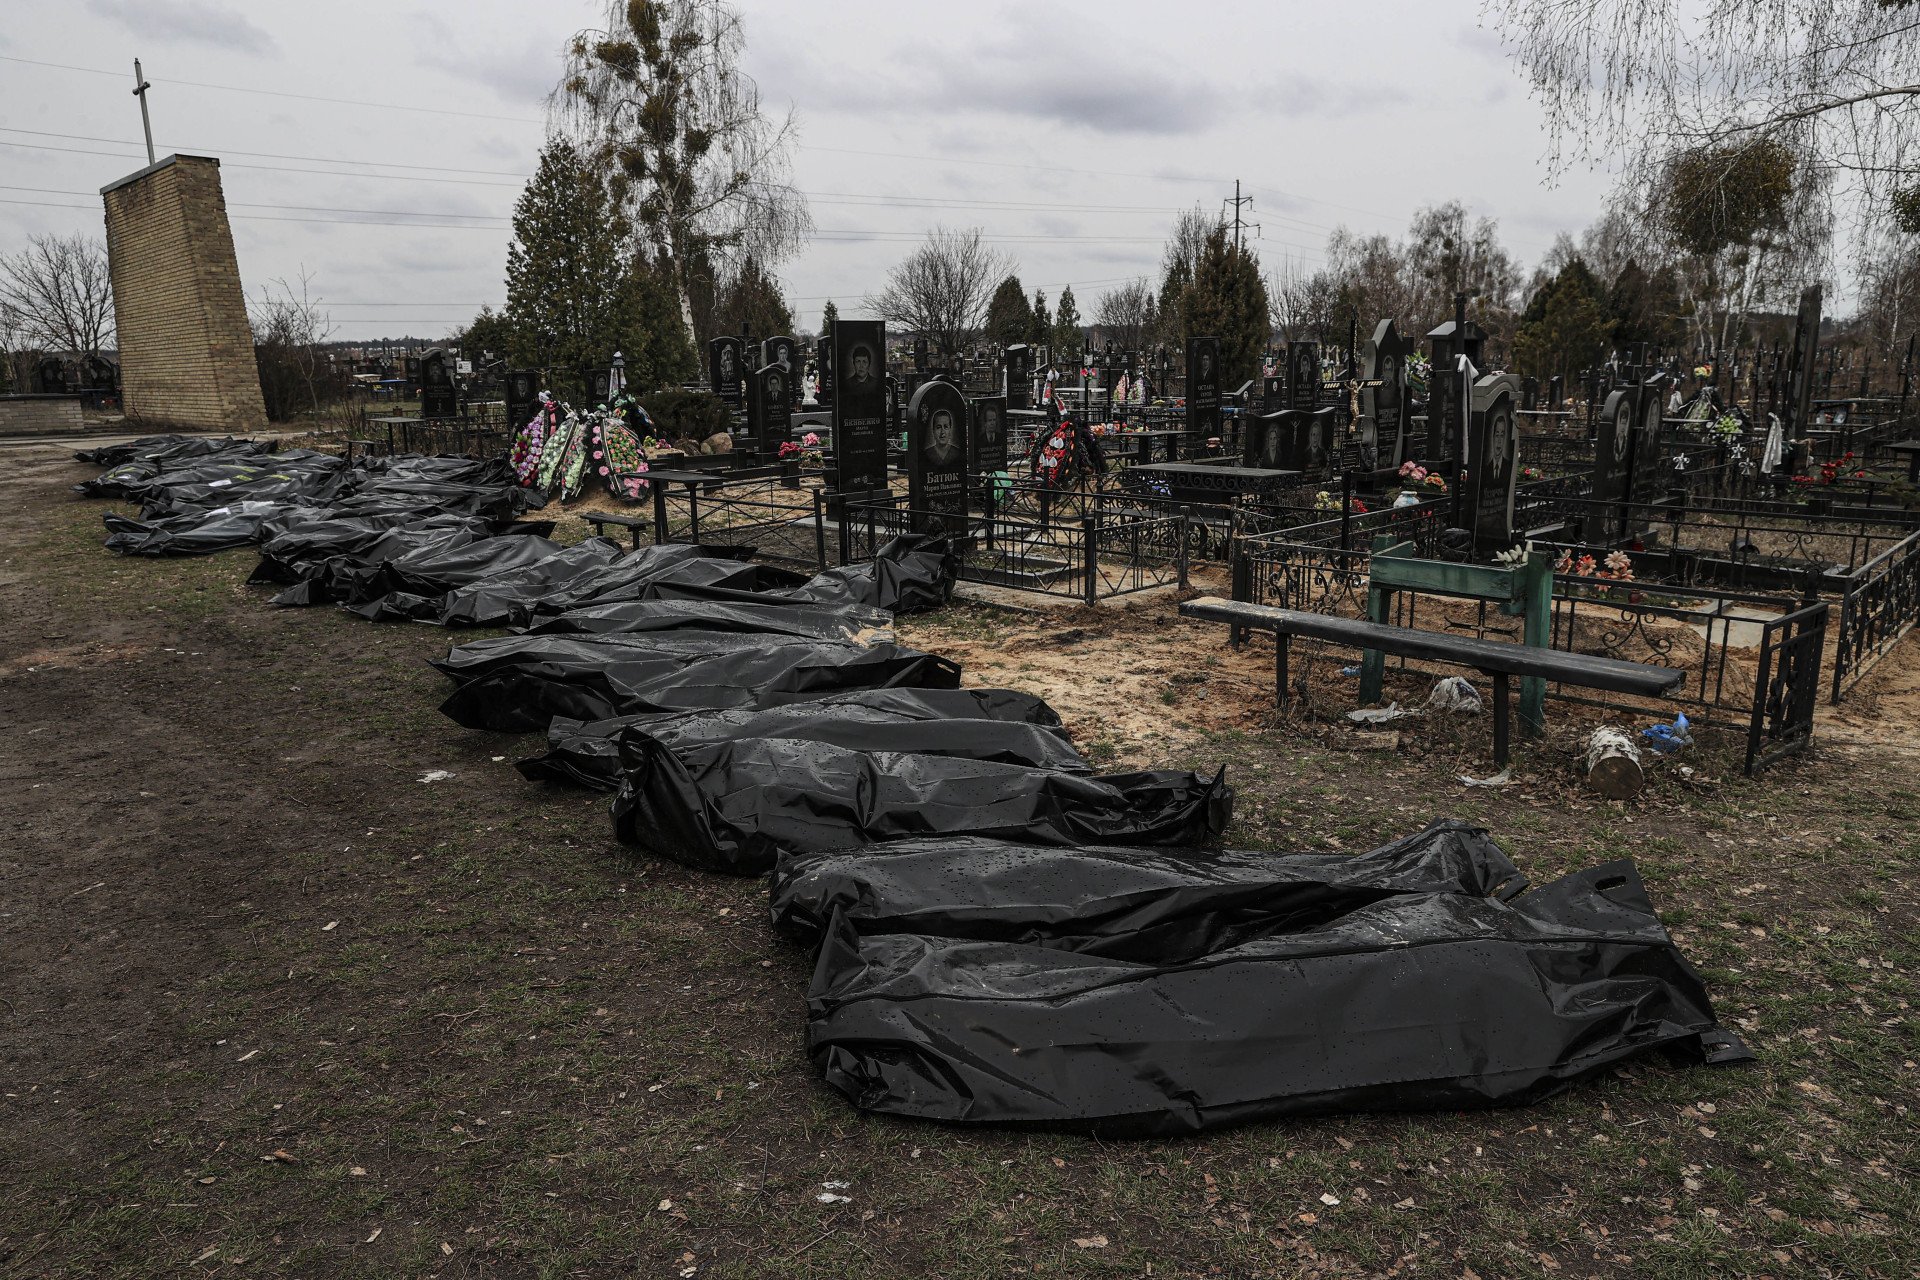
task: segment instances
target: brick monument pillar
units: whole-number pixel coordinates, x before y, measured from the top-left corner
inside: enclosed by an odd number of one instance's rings
[[[202,430],[258,431],[266,426],[266,415],[217,158],[174,154],[102,189],[121,372],[123,405],[129,417],[153,425]]]

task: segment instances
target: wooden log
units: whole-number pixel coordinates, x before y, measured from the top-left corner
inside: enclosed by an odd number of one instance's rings
[[[1610,799],[1626,800],[1638,795],[1645,786],[1645,775],[1640,762],[1640,752],[1630,736],[1624,731],[1611,727],[1601,727],[1593,732],[1587,740],[1584,767],[1588,784],[1593,790]]]

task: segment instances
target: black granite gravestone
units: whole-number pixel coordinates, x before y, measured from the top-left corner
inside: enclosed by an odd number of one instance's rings
[[[1586,518],[1584,540],[1596,546],[1609,546],[1624,537],[1626,522],[1622,504],[1627,497],[1634,440],[1639,421],[1637,388],[1620,388],[1609,393],[1599,418],[1592,476],[1592,505]]]
[[[834,489],[841,494],[867,493],[887,488],[887,438],[892,426],[884,371],[885,331],[882,321],[835,319],[831,331],[834,369],[845,372],[837,379],[833,409]]]
[[[536,370],[516,369],[507,372],[504,382],[505,411],[508,428],[516,432],[532,420],[539,406],[539,374]]]
[[[1811,425],[1814,382],[1814,363],[1822,312],[1822,286],[1816,282],[1802,291],[1787,367],[1787,403],[1789,414],[1786,424],[1789,436],[1797,438],[1804,437]]]
[[[833,380],[832,347],[830,338],[823,336],[816,343],[816,381],[815,402],[823,408],[831,407],[833,397]]]
[[[1034,351],[1029,345],[1023,343],[1009,344],[1004,350],[1005,380],[1004,391],[1009,409],[1025,409],[1030,407],[1032,402],[1032,380],[1034,369]]]
[[[1287,407],[1286,382],[1284,375],[1270,375],[1263,378],[1260,412],[1267,414],[1275,413]]]
[[[1517,416],[1519,380],[1511,374],[1498,373],[1482,376],[1473,386],[1465,501],[1466,516],[1473,534],[1475,554],[1483,559],[1507,550],[1515,543],[1513,523],[1519,437]]]
[[[1287,351],[1288,408],[1311,411],[1318,406],[1320,390],[1320,361],[1318,344],[1310,341],[1297,340],[1289,344]]]
[[[793,337],[786,335],[777,335],[765,339],[761,344],[761,365],[778,365],[789,371],[784,383],[791,400],[789,404],[798,404],[800,394],[800,374],[799,345]]]
[[[1186,357],[1187,364],[1186,417],[1187,438],[1190,452],[1197,454],[1206,441],[1220,435],[1220,343],[1217,337],[1197,336],[1188,338]]]
[[[773,362],[756,371],[751,381],[751,392],[748,397],[748,428],[761,458],[771,460],[778,458],[780,446],[791,441],[791,388],[794,378],[792,370]]]
[[[1406,362],[1409,348],[1392,319],[1382,319],[1363,349],[1363,380],[1379,385],[1365,386],[1360,394],[1363,419],[1370,425],[1374,438],[1374,458],[1371,465],[1376,468],[1397,468],[1405,458],[1408,405]]]
[[[1273,411],[1249,415],[1242,437],[1242,465],[1251,468],[1280,469],[1289,449],[1289,435],[1295,428],[1292,418],[1297,417],[1292,411],[1282,409]]]
[[[709,384],[713,393],[731,406],[739,407],[743,401],[744,350],[742,340],[732,335],[714,338],[709,344]]]
[[[1657,374],[1633,390],[1636,395],[1636,427],[1629,459],[1627,498],[1634,508],[1628,512],[1627,528],[1629,532],[1645,528],[1650,522],[1652,514],[1644,509],[1664,497],[1665,478],[1660,471],[1660,443],[1664,414],[1664,400],[1671,388],[1667,374]]]
[[[419,372],[421,392],[421,417],[430,419],[455,417],[459,415],[458,393],[455,377],[455,365],[451,355],[443,349],[435,347],[425,352],[420,359]]]
[[[909,502],[915,532],[955,532],[964,525],[967,451],[968,405],[956,386],[944,380],[931,380],[920,386],[907,408],[907,458],[909,482]]]
[[[1481,367],[1485,333],[1479,326],[1464,317],[1465,297],[1456,296],[1456,317],[1432,329],[1427,336],[1431,345],[1431,360],[1426,451],[1431,461],[1458,460],[1464,457],[1467,403],[1469,389],[1459,369],[1459,357],[1463,355],[1476,369]]]
[[[613,397],[613,376],[611,368],[589,368],[582,371],[589,406],[601,406],[607,404]]]
[[[988,475],[1005,471],[1009,462],[1009,445],[1007,412],[1008,398],[1004,396],[974,398],[969,402],[968,467],[973,474]]]

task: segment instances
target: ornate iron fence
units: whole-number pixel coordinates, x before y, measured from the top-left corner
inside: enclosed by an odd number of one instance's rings
[[[1766,625],[1762,639],[1743,769],[1749,777],[1782,756],[1804,749],[1811,741],[1815,710],[1822,685],[1821,670],[1831,605],[1816,600]]]
[[[1738,592],[1556,575],[1550,645],[1556,649],[1622,658],[1684,671],[1687,680],[1675,694],[1660,702],[1595,696],[1591,690],[1551,684],[1548,693],[1562,702],[1660,714],[1677,702],[1705,727],[1749,728],[1748,768],[1754,769],[1803,744],[1812,731],[1807,689],[1819,686],[1827,605],[1778,594]],[[1362,547],[1295,540],[1290,531],[1236,539],[1232,581],[1235,600],[1339,616],[1367,617],[1370,554]],[[1393,595],[1386,623],[1520,643],[1523,622],[1486,602],[1401,590]]]
[[[752,547],[759,559],[790,564],[814,571],[828,567],[824,491],[809,487],[787,487],[778,476],[654,483],[654,539],[656,544],[687,543]]]
[[[1920,613],[1920,532],[1914,533],[1857,567],[1842,597],[1830,701],[1837,704],[1912,627]]]
[[[1003,513],[914,511],[898,498],[846,503],[840,510],[836,529],[844,563],[857,563],[871,558],[888,539],[915,531],[945,530],[959,559],[959,580],[1038,594],[1079,599],[1083,604],[1160,587],[1185,585],[1191,552],[1190,519],[1184,512],[1165,514],[1139,510],[1103,510],[1097,500],[1044,520]]]

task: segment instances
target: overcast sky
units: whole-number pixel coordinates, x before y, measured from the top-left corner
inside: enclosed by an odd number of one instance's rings
[[[1161,243],[1177,209],[1220,209],[1241,180],[1262,261],[1319,263],[1332,227],[1401,234],[1418,206],[1455,198],[1498,220],[1505,245],[1529,268],[1562,230],[1577,232],[1594,218],[1609,186],[1604,174],[1578,171],[1547,187],[1540,114],[1469,0],[1355,0],[1337,5],[1228,0],[1024,4],[744,0],[748,66],[770,111],[796,111],[801,135],[794,167],[821,234],[781,271],[801,328],[814,328],[829,296],[848,317],[930,225],[977,226],[1017,259],[1022,280],[1054,297],[1070,283],[1088,319],[1100,291],[1157,269]],[[131,60],[144,60],[157,150],[220,156],[242,276],[249,293],[308,271],[340,337],[442,336],[484,303],[501,304],[510,210],[542,140],[545,106],[568,36],[600,18],[601,3],[480,0],[457,6],[390,1],[73,0],[65,5],[16,5],[0,36],[0,253],[38,232],[102,231],[99,187],[145,164]]]

